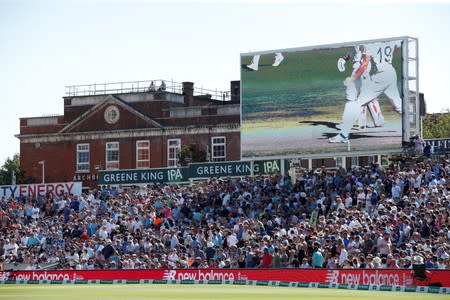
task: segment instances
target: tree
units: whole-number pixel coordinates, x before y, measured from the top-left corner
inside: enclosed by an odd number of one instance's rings
[[[194,142],[193,142],[188,145],[183,145],[179,154],[179,162],[181,166],[185,166],[189,164],[189,163],[198,162],[205,162],[206,160],[206,151],[200,149],[198,143]]]
[[[423,136],[425,139],[442,138],[450,138],[450,114],[448,111],[447,113],[427,114],[423,120]]]
[[[16,183],[19,184],[19,183],[23,183],[25,179],[24,173],[20,168],[20,157],[18,153],[16,153],[13,157],[12,159],[8,157],[3,165],[0,169],[0,185],[7,185],[12,184],[12,182],[13,170],[16,179]]]

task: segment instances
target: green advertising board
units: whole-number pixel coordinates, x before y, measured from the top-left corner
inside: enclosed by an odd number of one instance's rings
[[[230,162],[208,163],[195,163],[190,165],[190,177],[193,178],[224,177],[230,177],[247,176],[251,175],[251,163],[247,161],[243,161],[241,162]]]
[[[253,170],[255,175],[260,174],[273,174],[282,172],[281,167],[281,162],[280,158],[275,160],[255,161],[253,165]]]
[[[252,170],[252,162],[248,161],[215,162],[201,163],[195,163],[191,164],[187,167],[171,168],[145,169],[109,170],[99,171],[99,184],[107,184],[111,185],[120,184],[141,184],[159,182],[173,183],[180,182],[186,182],[190,179],[217,177],[235,177],[282,173],[282,164],[284,161],[284,170],[288,170],[288,162],[278,159],[273,160],[253,161],[253,173]]]
[[[112,171],[99,171],[99,184],[108,184],[112,185],[117,184],[135,184],[157,182],[184,182],[189,181],[189,168],[185,167],[179,168],[171,168],[149,169],[116,170]]]

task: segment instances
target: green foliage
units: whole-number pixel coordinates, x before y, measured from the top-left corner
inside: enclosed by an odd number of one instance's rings
[[[0,169],[0,185],[7,185],[12,184],[12,175],[13,171],[14,171],[16,179],[16,183],[18,184],[23,182],[24,180],[24,173],[20,168],[20,157],[18,153],[16,153],[13,157],[12,159],[8,157],[3,165]]]
[[[424,117],[423,122],[423,138],[427,139],[436,138],[450,138],[450,113],[441,113],[439,114],[428,114]]]
[[[197,162],[205,162],[206,160],[206,151],[202,150],[197,143],[194,142],[188,145],[183,145],[179,154],[179,162],[181,166],[186,166],[190,163]]]

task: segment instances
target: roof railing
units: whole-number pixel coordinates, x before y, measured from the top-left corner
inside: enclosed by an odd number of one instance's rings
[[[76,97],[81,96],[91,96],[113,94],[135,93],[154,92],[160,91],[164,81],[165,87],[164,91],[166,92],[178,94],[183,94],[183,84],[169,80],[157,79],[155,80],[135,81],[108,83],[99,83],[79,85],[74,85],[66,86],[66,96],[72,96]],[[231,101],[231,95],[230,91],[226,91],[207,89],[194,87],[194,96],[205,96],[213,100],[226,101]]]

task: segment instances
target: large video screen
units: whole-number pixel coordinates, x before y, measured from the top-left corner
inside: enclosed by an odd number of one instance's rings
[[[402,79],[403,75],[402,56],[403,39],[387,39],[381,40],[292,49],[241,54],[241,157],[291,156],[309,154],[400,149],[402,142],[402,111],[403,94]]]

